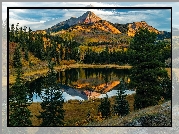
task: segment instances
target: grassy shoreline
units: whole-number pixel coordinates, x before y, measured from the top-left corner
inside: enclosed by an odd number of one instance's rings
[[[74,68],[109,68],[124,69],[130,69],[132,66],[127,65],[123,66],[118,65],[114,64],[106,64],[102,65],[94,64],[81,64],[75,63],[77,64],[63,65],[56,66],[53,68],[57,71],[63,71],[67,69]],[[48,69],[47,68],[43,68],[45,69],[33,70],[30,72],[24,72],[23,77],[24,81],[31,81],[36,79],[42,76],[45,76],[48,71]],[[9,79],[9,84],[11,85],[15,83],[15,76],[14,74],[10,74]]]
[[[62,65],[56,66],[53,68],[57,71],[65,71],[66,69],[77,68],[107,68],[124,69],[129,69],[133,67],[129,65],[122,65],[124,66],[113,64],[103,64],[105,65],[97,64],[80,64],[76,63],[74,64],[66,65]],[[32,81],[42,76],[45,76],[48,71],[48,69],[47,68],[43,68],[45,69],[33,70],[30,72],[24,72],[23,77],[24,81]],[[15,83],[15,78],[17,77],[13,74],[10,74],[9,77],[9,85],[11,85]],[[171,68],[166,68],[167,71],[170,78],[171,78]],[[6,81],[5,84],[3,81],[2,85],[5,86],[7,85]],[[5,79],[7,79],[6,77]]]

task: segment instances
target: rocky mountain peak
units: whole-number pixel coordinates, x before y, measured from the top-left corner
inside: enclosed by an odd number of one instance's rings
[[[100,20],[101,20],[101,18],[97,16],[92,12],[90,11],[88,11],[81,16],[77,18],[75,17],[71,17],[70,19],[66,20],[66,24],[68,24],[70,26],[75,25],[80,23],[83,24],[87,24],[96,22]]]
[[[87,23],[92,23],[96,22],[103,19],[101,19],[101,18],[97,16],[91,11],[87,11],[87,12],[83,14],[83,15],[78,18],[79,20],[79,22],[89,24]]]
[[[96,22],[103,19],[101,19],[101,18],[97,16],[91,11],[89,11],[85,12],[82,16],[75,18],[77,17],[72,17],[69,19],[60,23],[59,26],[60,24],[65,25],[72,26],[78,24],[87,24]]]

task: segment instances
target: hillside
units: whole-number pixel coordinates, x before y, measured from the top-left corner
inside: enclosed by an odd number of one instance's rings
[[[51,33],[51,35],[58,35],[63,36],[67,34],[68,34],[73,37],[73,40],[75,40],[80,43],[87,44],[95,42],[112,42],[117,45],[126,44],[130,45],[129,44],[129,42],[130,38],[134,36],[137,31],[141,28],[147,28],[149,31],[154,32],[158,34],[158,39],[172,38],[171,37],[171,33],[169,32],[164,31],[160,31],[153,27],[149,25],[148,24],[147,22],[143,21],[139,22],[135,22],[123,24],[116,23],[114,24],[111,22],[104,20],[101,18],[97,16],[92,12],[88,11],[81,16],[77,18],[76,17],[72,17],[65,21],[59,23],[45,30],[47,33]]]
[[[121,32],[115,27],[107,22],[108,21],[103,20],[99,20],[98,22],[91,23],[85,24],[87,23],[78,24],[74,25],[67,30],[68,32],[75,31],[82,31],[91,32],[102,33],[106,32],[116,34],[120,34]]]
[[[134,36],[136,32],[137,32],[139,28],[147,28],[150,32],[154,32],[158,34],[159,34],[159,31],[151,26],[150,26],[144,21],[140,21],[142,22],[137,22],[129,23],[128,26],[128,31],[127,32],[128,36]]]
[[[133,37],[138,30],[140,29],[138,28],[147,28],[149,31],[154,32],[158,34],[160,33],[158,30],[147,24],[147,22],[143,21],[139,22],[137,22],[122,24],[116,23],[114,24],[110,23],[117,28],[117,29],[123,33],[127,34],[128,36],[132,36]]]
[[[121,118],[122,117],[114,116],[108,119],[97,122],[91,122],[84,126],[171,126],[171,101],[168,101],[159,105],[153,106],[136,111],[132,112],[126,116]]]
[[[69,19],[65,21],[59,23],[55,25],[50,28],[46,29],[46,31],[55,32],[59,31],[64,29],[65,30],[74,25],[79,24],[90,24],[98,21],[102,19],[101,18],[97,16],[92,12],[90,11],[88,11],[81,16],[77,18],[76,17],[72,17]]]
[[[127,40],[131,40],[129,39],[131,38],[124,34],[120,34],[122,33],[116,28],[110,24],[106,21],[101,20],[92,24],[77,24],[73,26],[72,26],[66,30],[61,30],[57,32],[53,33],[50,34],[53,35],[60,35],[62,37],[67,34],[69,34],[73,39],[82,44],[87,44],[96,42],[98,43],[105,42],[112,43],[112,42],[116,44],[120,44],[121,43],[116,43],[123,39]],[[106,44],[101,44],[104,45]]]

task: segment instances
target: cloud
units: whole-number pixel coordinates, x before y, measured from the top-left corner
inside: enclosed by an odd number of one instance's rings
[[[12,25],[10,24],[15,24],[19,23],[19,27],[24,27],[25,26],[29,27],[33,27],[32,31],[34,29],[39,29],[39,26],[42,26],[43,28],[44,22],[45,21],[38,21],[34,22],[25,20],[19,20],[11,18],[10,20],[9,18],[9,24]]]
[[[34,28],[32,29],[39,28],[47,28],[52,26],[62,21],[64,21],[68,19],[73,16],[74,17],[78,17],[82,15],[82,14],[86,12],[86,9],[73,9],[68,12],[64,10],[59,11],[58,9],[48,10],[37,10],[39,11],[24,9],[18,9],[20,10],[15,10],[12,12],[10,12],[10,16],[14,19],[10,21],[12,22],[22,21],[22,23],[27,25],[28,24]],[[114,10],[104,10],[88,9],[94,12],[95,14],[103,19],[114,22],[115,23],[132,23],[132,22],[145,20],[147,22],[155,25],[154,27],[158,25],[160,25],[156,21],[156,16],[158,16],[158,19],[164,19],[166,16],[167,11],[163,12],[160,10],[139,10],[123,11],[118,9]],[[142,7],[149,6],[157,6],[155,7],[163,6],[163,7],[171,5],[174,6],[173,2],[169,4],[167,3],[154,3],[132,2],[80,2],[51,2],[49,5],[49,2],[35,2],[37,3],[31,2],[15,2],[17,3],[9,2],[3,2],[2,5],[2,17],[4,21],[5,19],[3,18],[7,18],[5,13],[7,6],[11,6],[11,8],[14,4],[16,7],[21,6],[36,6],[36,7],[40,6],[45,7],[51,6],[57,7],[61,6],[62,7],[68,6],[82,7],[92,5],[95,7],[111,7],[138,6]],[[176,16],[179,13],[175,13]],[[161,26],[163,22],[161,20]],[[176,24],[176,21],[172,21],[175,22]]]
[[[153,26],[158,26],[156,22],[156,16],[161,18],[164,17],[164,16],[160,13],[165,11],[161,10],[136,10],[134,11],[128,10],[124,12],[121,8],[121,10],[111,10],[103,9],[105,10],[93,9],[65,9],[67,10],[59,9],[55,9],[51,10],[47,9],[35,10],[36,9],[26,10],[17,10],[17,12],[15,8],[15,10],[10,10],[9,16],[14,19],[12,19],[10,20],[11,24],[13,22],[21,21],[18,23],[20,23],[32,26],[35,31],[36,29],[34,28],[41,28],[45,29],[50,27],[62,21],[64,21],[72,17],[78,17],[80,16],[88,10],[92,11],[93,12],[98,16],[105,20],[115,23],[122,23],[122,24],[126,23],[130,23],[138,21],[142,21],[144,20],[150,22],[152,22]],[[39,27],[35,26],[39,24]],[[40,22],[44,21],[43,22],[43,23]],[[153,23],[152,21],[153,19]]]
[[[151,1],[151,3],[147,2],[148,3],[142,2],[138,4],[136,4],[134,3],[136,2],[130,4],[135,4],[133,5],[131,6],[138,7],[170,7],[174,4],[165,2],[164,3],[160,2],[156,3],[152,3]]]

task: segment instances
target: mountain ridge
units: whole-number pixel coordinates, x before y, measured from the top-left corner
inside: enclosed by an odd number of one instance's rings
[[[65,21],[63,21],[55,25],[50,28],[47,29],[47,31],[52,30],[52,32],[54,28],[57,27],[58,27],[57,29],[60,30],[69,28],[71,26],[78,24],[88,24],[96,22],[103,19],[99,18],[101,17],[96,16],[93,12],[89,11],[88,11],[81,16],[76,18],[77,17],[72,17],[69,19]],[[58,30],[54,30],[56,31]]]
[[[133,37],[135,34],[139,29],[140,28],[147,28],[149,31],[154,32],[163,37],[171,37],[170,32],[167,33],[166,31],[160,31],[153,27],[154,26],[147,25],[149,24],[145,21],[135,22],[123,24],[115,23],[115,24],[109,21],[105,20],[104,20],[96,15],[92,12],[91,11],[87,11],[82,15],[76,18],[77,17],[72,17],[69,19],[65,21],[58,23],[50,28],[46,29],[46,31],[52,33],[57,33],[53,35],[64,33],[66,30],[66,32],[70,32],[74,30],[77,31],[84,31],[88,32],[92,31],[96,33],[101,33],[101,31],[102,31],[114,34],[120,34],[122,33],[126,35],[127,36]],[[167,34],[166,36],[163,34]],[[59,32],[60,31],[62,32]]]

